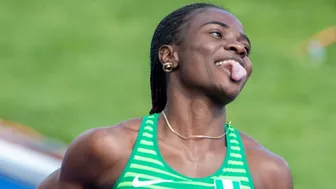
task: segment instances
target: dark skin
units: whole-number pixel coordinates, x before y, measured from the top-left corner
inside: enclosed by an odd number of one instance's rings
[[[183,136],[200,135],[217,136],[225,132],[223,126],[226,122],[225,105],[235,99],[242,89],[252,71],[252,65],[248,57],[251,46],[244,33],[242,25],[234,16],[220,9],[209,8],[201,12],[196,11],[181,44],[177,45],[163,45],[158,52],[161,63],[171,62],[175,70],[167,75],[168,85],[167,93],[168,99],[167,105],[164,111],[174,129]],[[111,127],[92,129],[82,134],[74,140],[67,151],[61,168],[52,174],[42,182],[38,189],[111,189],[121,174],[133,149],[141,121],[141,117],[123,122]],[[188,177],[205,177],[214,173],[221,165],[226,155],[226,149],[225,138],[217,139],[200,139],[183,140],[170,131],[162,116],[160,116],[158,126],[158,140],[160,151],[164,159],[174,170]],[[269,151],[252,138],[241,132],[247,159],[256,189],[292,189],[293,187],[290,171],[285,160]],[[231,57],[241,63],[247,73],[246,77],[237,82],[231,80],[229,74],[215,66],[215,61]]]

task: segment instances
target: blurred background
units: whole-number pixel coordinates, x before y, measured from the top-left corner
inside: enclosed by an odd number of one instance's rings
[[[0,166],[0,189],[33,189],[46,175],[58,168],[67,145],[80,133],[90,128],[111,125],[130,118],[146,115],[151,108],[149,84],[149,49],[151,38],[156,26],[162,18],[175,9],[195,1],[189,0],[158,1],[154,0],[79,0],[0,0]],[[252,42],[252,50],[253,74],[239,98],[228,106],[228,118],[236,127],[254,137],[265,146],[286,159],[292,170],[296,189],[333,189],[336,172],[335,158],[336,154],[336,61],[336,0],[330,0],[224,0],[208,1],[225,7],[238,17],[245,26],[245,30]]]

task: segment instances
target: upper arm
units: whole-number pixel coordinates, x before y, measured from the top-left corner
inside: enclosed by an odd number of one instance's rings
[[[286,161],[282,159],[281,159],[276,163],[278,168],[277,169],[273,174],[273,175],[275,182],[275,189],[292,189],[294,188],[293,183],[291,172],[288,165]]]
[[[110,141],[111,137],[107,137],[105,130],[94,129],[89,131],[82,134],[73,141],[67,150],[62,163],[61,168],[50,175],[39,185],[38,189],[82,189],[88,185],[94,185],[98,183],[101,176],[104,172],[104,167],[110,166],[114,161],[113,149],[111,149],[115,143]],[[106,162],[107,158],[110,161]],[[105,149],[110,148],[109,151]],[[110,165],[106,164],[110,163]]]
[[[60,173],[60,169],[58,169],[51,174],[41,182],[37,189],[82,189],[84,188],[80,183],[69,181],[60,180],[59,177]]]
[[[248,158],[249,167],[251,171],[252,175],[253,182],[257,189],[293,189],[293,182],[291,172],[289,168],[288,164],[284,159],[265,148],[253,138],[249,136],[244,133],[241,133]]]
[[[263,166],[263,176],[262,178],[266,186],[262,188],[283,189],[293,189],[293,183],[291,173],[288,165],[286,161],[280,157],[276,157],[268,162],[265,162]]]

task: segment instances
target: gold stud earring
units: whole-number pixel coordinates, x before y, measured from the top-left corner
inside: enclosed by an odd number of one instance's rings
[[[166,63],[164,63],[163,66],[163,71],[167,72],[168,73],[173,71],[173,67],[172,63],[168,62]]]

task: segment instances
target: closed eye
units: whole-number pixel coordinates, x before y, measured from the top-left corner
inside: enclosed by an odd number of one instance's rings
[[[245,46],[245,50],[248,52],[249,52],[249,48]]]
[[[251,50],[250,49],[249,47],[245,46],[245,49],[247,53],[247,55],[249,55]]]

